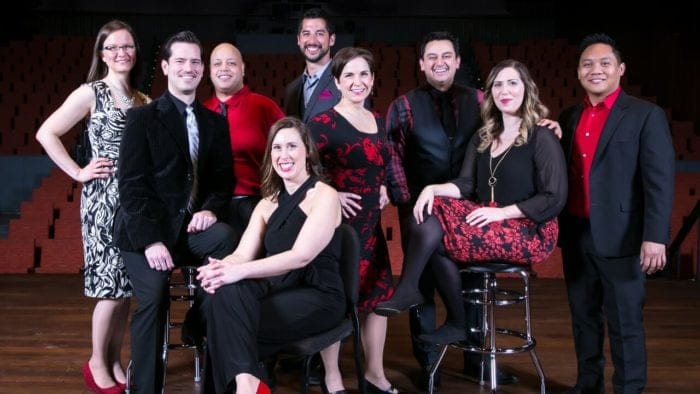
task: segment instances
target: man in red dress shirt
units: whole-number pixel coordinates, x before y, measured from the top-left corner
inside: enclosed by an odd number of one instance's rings
[[[230,43],[221,43],[213,49],[210,59],[210,77],[215,89],[214,95],[204,102],[204,106],[226,117],[228,121],[233,159],[233,169],[236,181],[230,206],[228,222],[240,236],[247,226],[251,214],[260,197],[260,166],[262,162],[268,134],[271,126],[284,115],[279,106],[269,98],[253,92],[244,84],[245,66],[240,51]]]
[[[646,385],[646,358],[642,311],[645,299],[645,275],[661,270],[666,264],[665,245],[669,240],[669,231],[674,185],[674,154],[666,117],[663,110],[654,104],[629,96],[620,88],[620,80],[626,69],[613,39],[603,34],[592,34],[581,42],[577,76],[587,94],[582,103],[564,111],[559,119],[563,130],[562,142],[569,169],[569,198],[560,220],[560,237],[578,367],[576,385],[570,393],[604,393],[604,317],[607,322],[614,373],[612,381],[615,393],[640,393]]]

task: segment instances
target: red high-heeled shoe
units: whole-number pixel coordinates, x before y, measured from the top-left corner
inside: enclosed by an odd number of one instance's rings
[[[261,380],[260,379],[256,392],[256,394],[271,394],[271,391],[269,387]]]
[[[82,371],[84,377],[85,383],[88,389],[96,393],[99,388],[95,381],[90,368],[89,366],[89,362],[85,362],[83,366]]]
[[[125,390],[125,387],[121,387],[118,383],[115,385],[110,387],[104,388],[99,387],[95,381],[91,370],[88,362],[86,362],[83,367],[82,371],[86,385],[89,389],[95,393],[100,394],[123,394]]]

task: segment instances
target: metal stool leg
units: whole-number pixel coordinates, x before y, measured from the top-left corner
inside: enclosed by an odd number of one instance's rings
[[[536,341],[532,334],[530,307],[529,274],[529,266],[504,262],[489,262],[485,263],[475,263],[467,266],[460,272],[479,273],[483,275],[483,287],[475,289],[463,290],[464,302],[482,306],[481,339],[480,346],[467,343],[453,343],[449,346],[482,356],[480,368],[480,385],[484,387],[486,378],[485,370],[488,364],[490,368],[489,375],[490,392],[496,393],[498,389],[498,375],[497,356],[528,352],[537,370],[540,382],[540,390],[542,394],[546,393],[546,380],[544,372],[535,351]],[[524,303],[525,327],[520,329],[500,328],[496,326],[495,315],[497,307],[513,305]],[[503,289],[498,288],[498,273],[519,273],[523,280],[523,290]],[[516,345],[498,347],[497,337],[502,336],[519,338],[521,342]],[[444,349],[438,362],[442,360]],[[477,332],[478,328],[471,331]]]
[[[483,288],[481,304],[482,319],[481,326],[481,339],[482,343],[481,345],[482,349],[487,349],[487,341],[490,330],[489,329],[490,326],[488,309],[489,301],[489,294],[488,290],[490,287],[490,279],[489,274],[485,273],[484,276]],[[487,359],[486,353],[481,353],[479,382],[480,386],[485,386],[485,371]]]
[[[130,360],[127,367],[126,376],[126,380],[125,384],[126,386],[125,390],[125,394],[129,394],[131,393],[132,373],[132,365],[133,361],[131,360]]]
[[[175,283],[169,282],[168,306],[166,310],[166,315],[163,340],[163,349],[162,353],[163,369],[163,391],[165,387],[167,372],[168,350],[176,348],[192,348],[194,352],[194,381],[199,382],[202,380],[201,375],[201,368],[200,349],[195,346],[193,347],[182,344],[170,344],[170,330],[177,327],[182,327],[182,322],[173,322],[171,319],[172,315],[170,309],[172,301],[187,301],[190,308],[193,306],[196,294],[196,267],[185,266],[180,268],[183,276],[183,282],[179,283]],[[183,293],[172,295],[172,289],[185,289],[184,295]]]
[[[431,367],[429,373],[429,383],[428,381],[429,389],[429,394],[433,394],[434,390],[434,377],[436,372],[440,365],[440,364],[444,357],[449,346],[450,345],[442,345],[441,349],[438,357]]]
[[[189,300],[189,307],[191,308],[194,304],[195,299],[196,295],[196,290],[197,286],[195,281],[196,277],[196,271],[194,267],[184,267],[183,270],[183,275],[186,275],[186,280],[188,292]],[[201,364],[199,348],[196,345],[193,349],[194,353],[194,360],[195,364],[194,379],[195,382],[201,382]]]
[[[167,371],[168,353],[170,345],[170,341],[169,340],[170,336],[169,332],[172,325],[170,321],[170,301],[168,301],[168,306],[166,310],[165,319],[165,324],[163,337],[162,356],[162,369],[163,367],[162,375],[163,373],[162,382],[162,391],[164,394],[165,388],[167,375]]]
[[[531,331],[530,295],[529,273],[524,271],[520,273],[524,283],[525,311],[525,315],[527,339],[528,342],[534,342]],[[540,390],[542,394],[546,393],[546,380],[544,372],[536,353],[534,345],[529,352],[538,374],[540,381]]]
[[[497,292],[497,282],[495,274],[488,274],[489,280],[488,295],[489,301],[485,307],[488,310],[489,338],[490,377],[490,384],[492,393],[496,393],[497,389],[497,370],[496,355],[497,351],[496,346],[496,334],[495,315],[495,311]]]

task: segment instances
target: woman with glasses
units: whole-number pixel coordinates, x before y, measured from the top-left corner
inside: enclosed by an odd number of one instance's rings
[[[73,91],[59,108],[47,118],[38,131],[36,137],[52,160],[70,177],[83,184],[81,196],[81,217],[84,258],[84,291],[86,296],[97,300],[92,317],[92,355],[82,368],[87,388],[98,393],[119,393],[124,391],[125,372],[120,360],[122,344],[127,324],[132,288],[119,251],[112,241],[112,223],[119,204],[116,171],[120,143],[128,109],[148,103],[151,99],[135,88],[138,71],[139,49],[133,29],[125,22],[114,20],[105,24],[98,32],[86,82]],[[91,160],[83,168],[70,156],[60,138],[84,118],[91,147]]]

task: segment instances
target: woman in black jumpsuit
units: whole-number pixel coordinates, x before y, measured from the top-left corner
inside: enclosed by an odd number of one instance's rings
[[[258,361],[260,357],[275,353],[282,345],[332,328],[342,320],[345,308],[345,297],[339,269],[340,239],[338,227],[342,218],[337,191],[318,179],[320,167],[317,153],[304,124],[294,118],[284,118],[272,126],[263,164],[263,198],[254,211],[249,224],[236,251],[222,260],[211,259],[209,264],[200,268],[198,277],[204,290],[210,294],[203,306],[207,322],[207,338],[216,393],[233,390],[237,393],[265,393],[270,391],[259,379]]]

